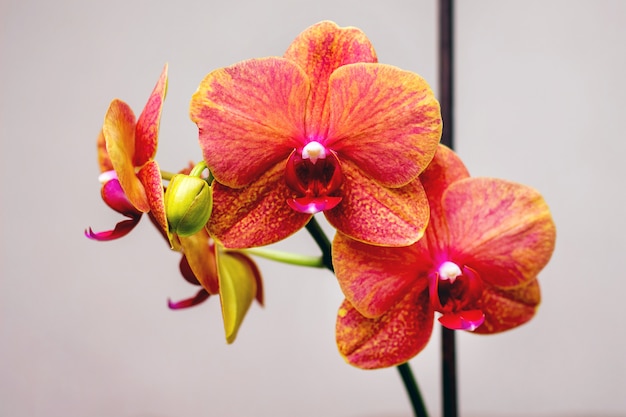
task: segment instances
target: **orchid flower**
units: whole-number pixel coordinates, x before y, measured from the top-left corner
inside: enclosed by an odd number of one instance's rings
[[[85,231],[86,236],[95,240],[110,240],[119,238],[129,233],[140,220],[142,213],[149,212],[159,226],[167,233],[168,229],[164,203],[164,195],[160,170],[154,158],[157,149],[160,115],[167,88],[167,66],[166,64],[138,120],[128,104],[118,99],[112,101],[105,116],[104,123],[98,138],[98,156],[101,172],[100,178],[103,183],[102,198],[108,206],[130,218],[117,224],[113,230],[101,232],[93,232],[91,228]]]
[[[308,28],[295,39],[283,56],[248,60],[208,73],[191,100],[190,115],[199,128],[199,139],[205,160],[216,180],[213,190],[214,210],[208,225],[211,234],[227,247],[240,248],[264,245],[278,241],[294,233],[306,224],[314,213],[322,211],[333,226],[354,239],[381,245],[395,246],[412,244],[422,236],[428,220],[427,200],[418,176],[430,162],[437,148],[442,128],[439,105],[427,83],[418,75],[389,65],[379,64],[373,47],[363,32],[356,28],[341,28],[332,22],[325,21]]]
[[[486,334],[501,332],[523,324],[533,317],[540,301],[540,293],[537,276],[550,259],[555,245],[555,227],[548,207],[541,195],[531,187],[495,178],[471,178],[459,157],[441,144],[433,161],[421,176],[430,204],[431,218],[424,237],[415,244],[405,247],[376,247],[356,241],[340,233],[335,236],[333,247],[333,262],[338,279],[346,298],[339,310],[336,328],[337,342],[341,353],[349,363],[362,368],[380,368],[404,363],[421,351],[430,338],[435,313],[442,325],[448,328]]]
[[[178,237],[183,256],[180,263],[180,269],[183,276],[190,283],[203,286],[195,296],[178,302],[168,302],[170,309],[179,309],[191,307],[201,303],[212,295],[219,294],[221,305],[226,339],[228,343],[232,343],[254,298],[263,306],[263,290],[261,274],[255,262],[248,256],[239,252],[226,250],[209,237],[208,232],[204,228],[195,234],[187,237]]]

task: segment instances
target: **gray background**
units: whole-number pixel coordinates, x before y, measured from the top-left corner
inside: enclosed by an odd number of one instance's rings
[[[102,231],[121,219],[100,201],[95,142],[108,102],[118,96],[140,112],[166,60],[170,65],[169,91],[163,114],[158,159],[163,169],[175,170],[200,157],[196,128],[187,116],[189,99],[206,72],[247,58],[282,54],[293,38],[309,25],[325,18],[364,29],[376,47],[380,61],[420,73],[436,88],[436,1],[270,0],[266,1],[0,0],[1,275],[0,280],[0,417],[324,416],[329,417],[410,416],[408,403],[396,370],[364,371],[346,365],[336,352],[333,321],[342,296],[332,274],[260,261],[266,284],[266,308],[252,307],[234,346],[225,345],[217,298],[191,310],[172,312],[166,308],[166,298],[181,299],[196,291],[177,274],[178,254],[170,252],[145,218],[129,237],[109,244],[89,241],[81,235],[87,225]],[[500,336],[459,335],[460,402],[465,416],[626,416],[625,262],[624,125],[626,86],[626,1],[460,1],[457,10],[457,149],[472,173],[515,180],[539,188],[550,205],[559,231],[553,260],[540,276],[544,302],[532,323]],[[439,413],[439,330],[425,351],[411,361],[433,416]],[[305,232],[277,246],[311,254],[318,251]]]

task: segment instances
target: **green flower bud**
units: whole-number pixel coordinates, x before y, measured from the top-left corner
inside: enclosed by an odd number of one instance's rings
[[[212,190],[207,181],[201,178],[181,174],[177,174],[172,177],[166,190],[164,198],[166,213],[170,231],[181,236],[190,236],[202,229],[209,220],[212,209]]]

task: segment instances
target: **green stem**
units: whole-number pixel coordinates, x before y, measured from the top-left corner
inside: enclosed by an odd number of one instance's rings
[[[323,257],[319,256],[316,257],[269,249],[261,248],[249,248],[238,250],[240,252],[288,264],[301,266],[321,268],[325,267]]]
[[[427,412],[414,376],[408,362],[396,366],[401,376],[411,402],[414,414],[415,417],[429,417]]]
[[[172,179],[174,175],[176,175],[177,174],[167,171],[165,171],[161,170],[161,178],[168,181]]]
[[[195,177],[199,177],[203,174],[202,173],[207,167],[206,163],[203,160],[196,165],[194,167],[191,171],[189,175]]]
[[[418,386],[408,363],[405,363],[397,366],[403,381],[406,390],[412,405],[413,411],[415,417],[428,417]],[[306,228],[322,251],[322,259],[325,267],[334,272],[331,253],[331,244],[328,238],[314,217],[307,223]]]

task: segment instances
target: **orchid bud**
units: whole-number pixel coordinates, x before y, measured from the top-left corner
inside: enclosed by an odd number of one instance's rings
[[[165,203],[166,213],[170,231],[181,236],[190,236],[198,232],[208,222],[212,209],[212,191],[208,183],[204,179],[192,176],[181,174],[177,174],[172,177],[165,193]]]

